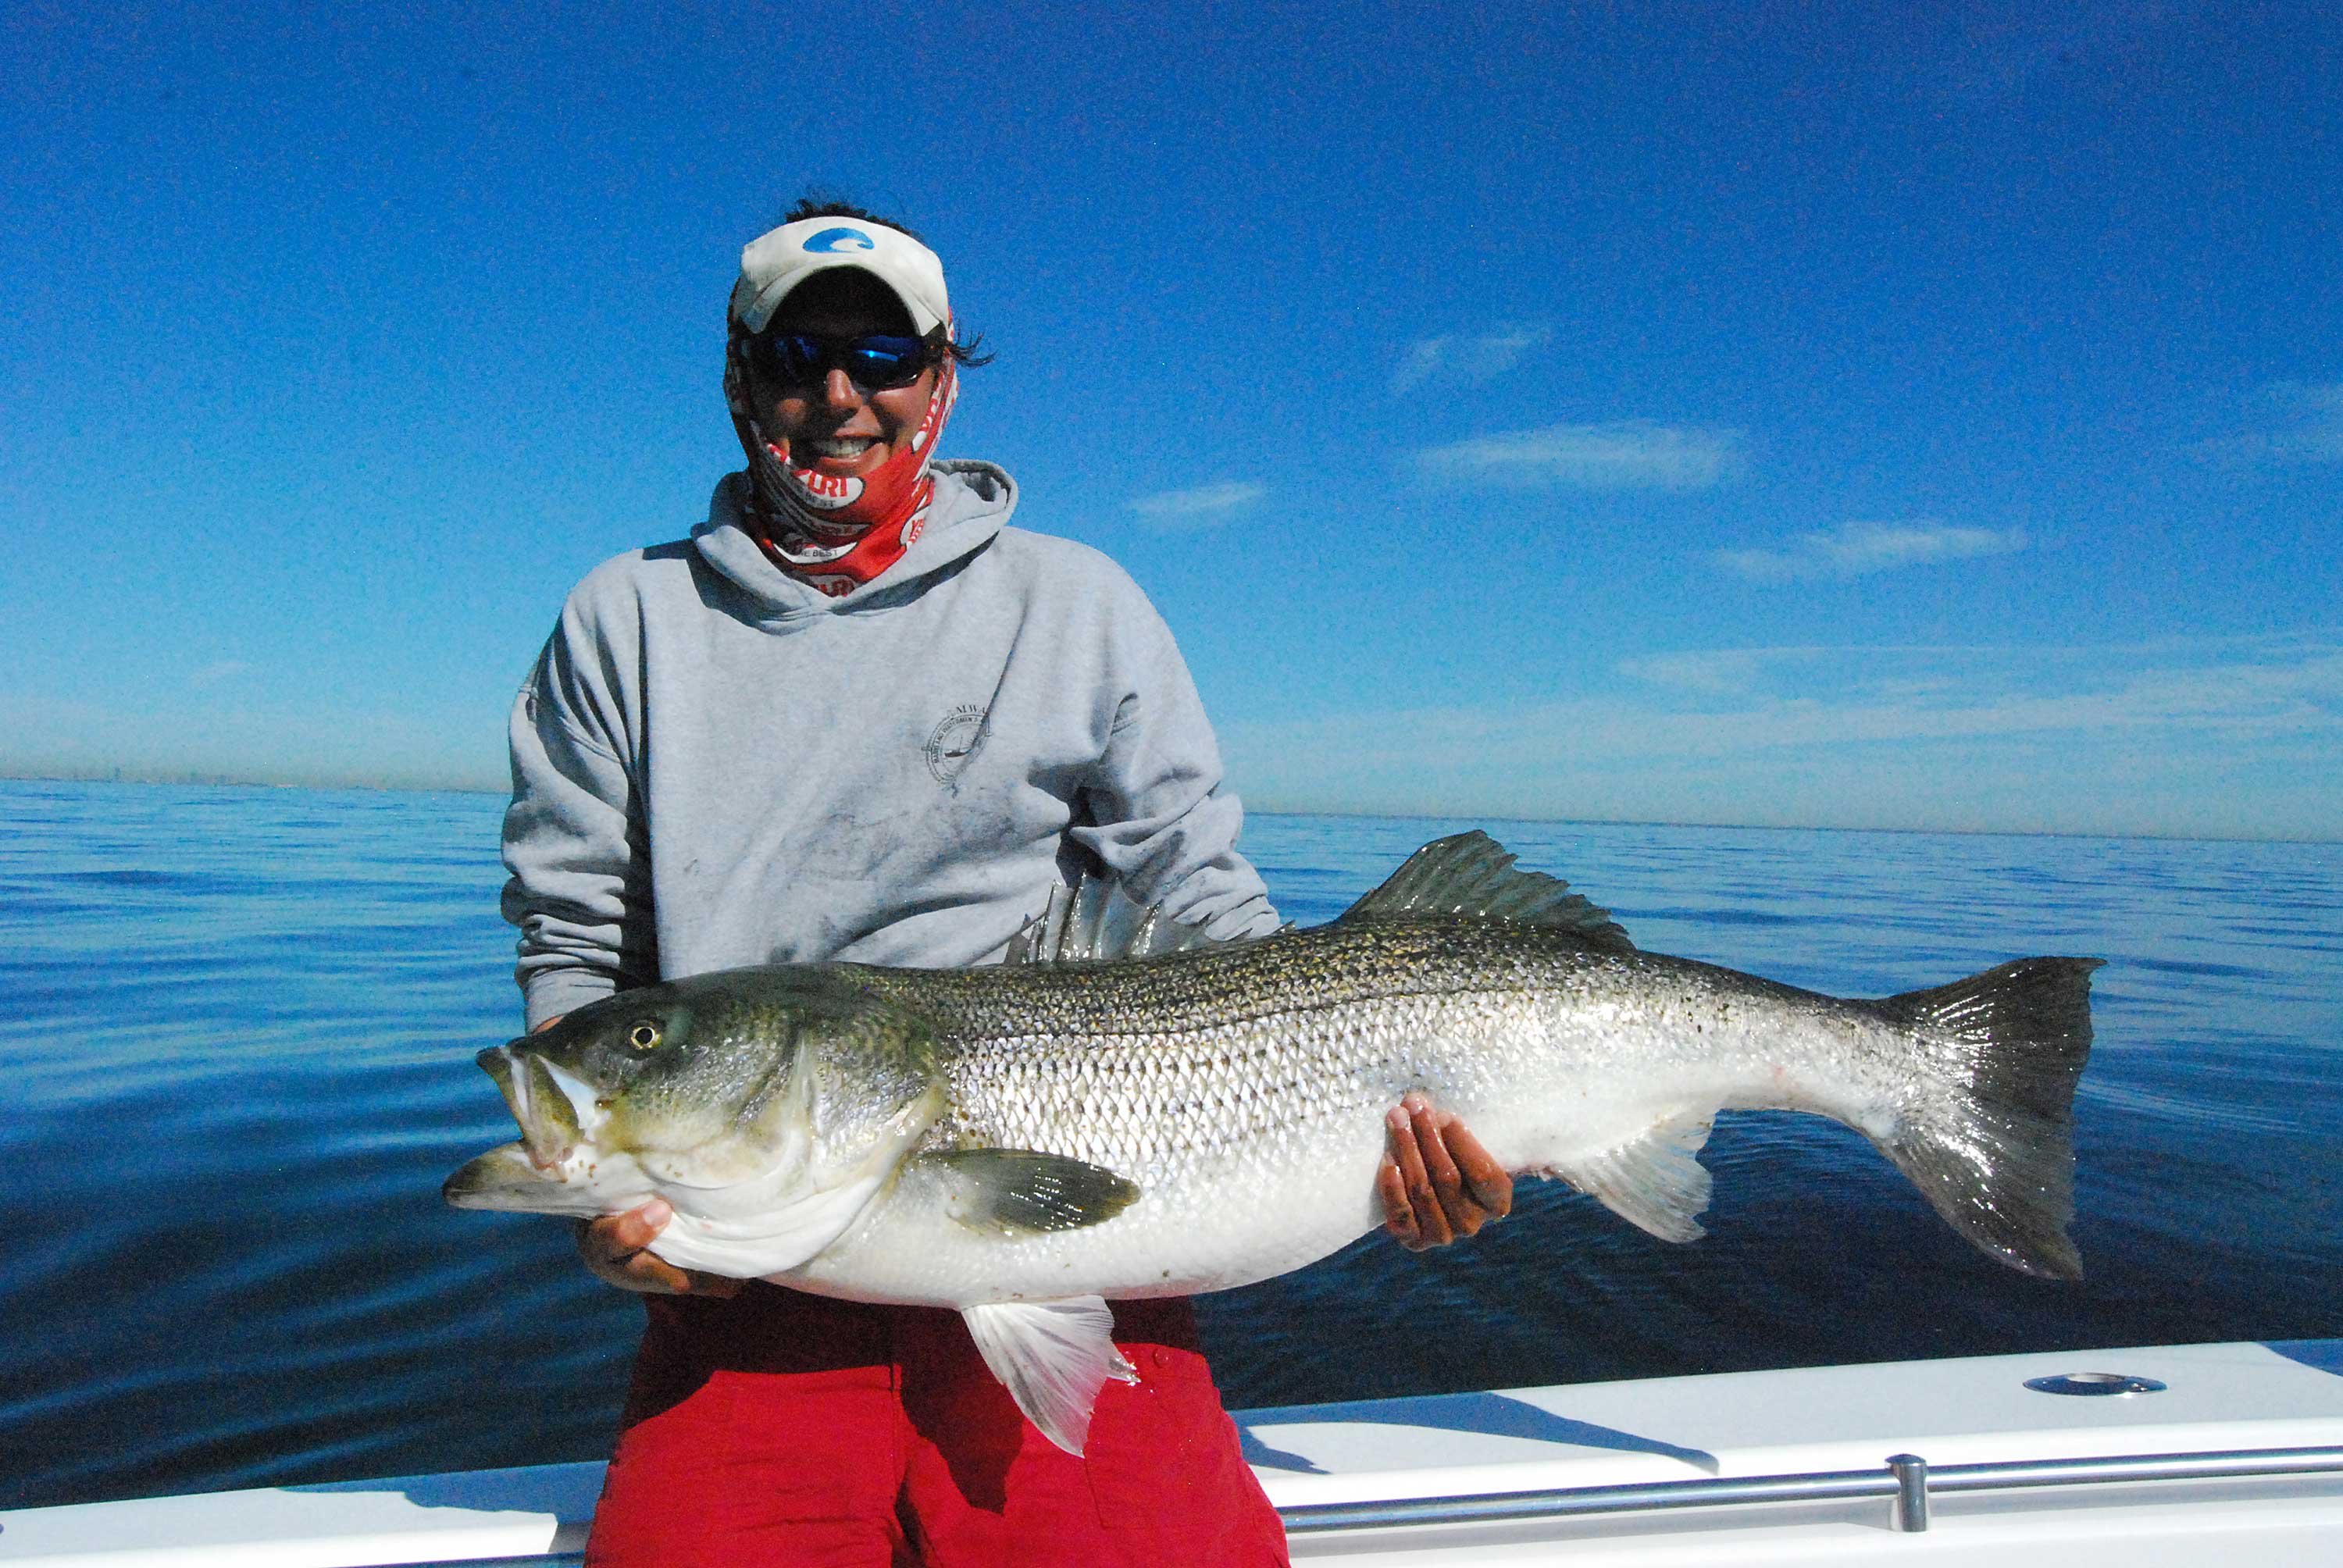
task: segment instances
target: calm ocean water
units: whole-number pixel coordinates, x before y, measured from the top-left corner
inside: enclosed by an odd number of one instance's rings
[[[0,1256],[0,1506],[600,1457],[608,1447],[639,1307],[584,1274],[558,1222],[446,1211],[439,1180],[511,1126],[472,1055],[518,1026],[508,931],[496,916],[498,800],[481,797],[0,782],[0,1207],[14,1234]],[[2097,954],[2097,1045],[2077,1103],[2080,1287],[2020,1277],[1974,1254],[1854,1135],[1803,1117],[1728,1116],[1705,1153],[1717,1182],[1708,1239],[1685,1248],[1653,1241],[1572,1192],[1533,1183],[1512,1221],[1449,1252],[1417,1258],[1373,1237],[1314,1269],[1202,1302],[1214,1362],[1232,1406],[1914,1356],[2183,1341],[2343,1336],[2343,847],[1255,816],[1245,840],[1284,913],[1306,925],[1332,918],[1424,839],[1477,824],[1614,910],[1640,944],[1843,994],[1878,994],[1942,981],[2026,952]]]

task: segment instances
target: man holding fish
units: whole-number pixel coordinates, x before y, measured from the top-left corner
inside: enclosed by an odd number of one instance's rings
[[[749,467],[724,479],[692,539],[618,557],[579,584],[514,708],[505,914],[521,929],[518,970],[532,1029],[621,990],[738,966],[832,960],[940,969],[998,960],[1021,926],[1087,867],[1174,920],[1225,940],[1276,929],[1262,881],[1235,849],[1241,812],[1172,635],[1127,575],[1085,547],[1006,527],[1016,487],[992,465],[934,457],[962,368],[984,360],[956,335],[940,260],[901,226],[850,206],[807,202],[746,248],[729,307],[725,390]],[[952,1312],[840,1301],[679,1268],[649,1251],[672,1212],[661,1199],[582,1225],[578,1248],[597,1276],[648,1297],[650,1316],[588,1553],[589,1563],[1282,1563],[1282,1531],[1242,1460],[1182,1299],[1116,1302],[1112,1337],[1141,1378],[1105,1387],[1080,1457],[1028,1425]],[[1390,1150],[1375,1180],[1390,1231],[1412,1248],[1444,1244],[1508,1209],[1506,1173],[1455,1120],[1413,1095],[1390,1113]]]

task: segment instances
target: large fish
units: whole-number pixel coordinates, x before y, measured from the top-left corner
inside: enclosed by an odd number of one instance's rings
[[[1112,1346],[1104,1299],[1185,1294],[1238,1286],[1312,1263],[1375,1226],[1386,1111],[1412,1091],[1460,1115],[1507,1170],[1564,1180],[1657,1237],[1696,1238],[1711,1181],[1694,1157],[1721,1108],[1778,1108],[1824,1115],[1864,1132],[1956,1229],[1987,1253],[2031,1274],[2079,1278],[2072,1220],[2071,1100],[2090,1041],[2088,958],[2026,958],[1945,986],[1875,1000],[1843,1000],[1636,948],[1606,913],[1476,832],[1434,841],[1330,925],[1222,946],[1168,921],[1129,917],[1095,884],[1031,929],[1008,964],[955,971],[797,964],[708,973],[614,995],[482,1056],[524,1135],[470,1161],[445,1184],[455,1205],[595,1217],[664,1196],[675,1212],[651,1250],[676,1264],[843,1298],[960,1308],[988,1362],[1045,1434],[1079,1453],[1103,1381],[1137,1375]]]

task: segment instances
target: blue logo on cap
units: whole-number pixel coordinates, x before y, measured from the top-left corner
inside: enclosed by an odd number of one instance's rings
[[[823,253],[852,249],[859,250],[872,250],[876,248],[875,240],[865,232],[851,227],[835,227],[823,230],[809,237],[800,247],[804,252]]]

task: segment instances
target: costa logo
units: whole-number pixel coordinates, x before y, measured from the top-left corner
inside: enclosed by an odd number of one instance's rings
[[[830,574],[807,575],[805,579],[825,596],[832,598],[842,598],[852,592],[859,585],[856,579],[848,576]]]
[[[872,236],[859,229],[841,226],[821,230],[804,241],[800,250],[809,253],[832,253],[848,250],[870,251],[878,248]]]

